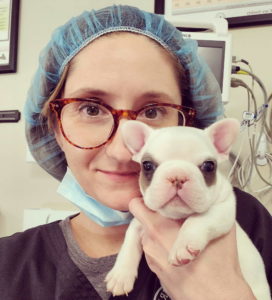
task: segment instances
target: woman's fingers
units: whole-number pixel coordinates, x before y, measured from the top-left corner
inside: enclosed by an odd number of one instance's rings
[[[134,198],[129,205],[129,209],[132,214],[138,219],[143,226],[144,230],[143,239],[146,241],[143,244],[144,247],[148,245],[151,249],[152,240],[153,242],[153,247],[156,248],[160,245],[165,251],[169,251],[177,236],[179,230],[183,222],[179,220],[173,220],[162,216],[158,213],[153,211],[146,207],[142,199],[143,198]]]
[[[167,231],[168,228],[169,230],[169,226],[180,227],[183,222],[183,220],[176,220],[170,219],[161,215],[158,213],[149,209],[144,203],[142,198],[135,198],[130,201],[129,205],[129,209],[132,214],[141,222],[145,229],[145,230],[153,232],[154,231]]]
[[[146,229],[151,228],[155,225],[153,225],[157,218],[157,213],[153,211],[146,207],[144,203],[142,198],[135,198],[131,200],[129,204],[129,209],[130,211],[134,216],[136,218],[140,221],[145,228]]]

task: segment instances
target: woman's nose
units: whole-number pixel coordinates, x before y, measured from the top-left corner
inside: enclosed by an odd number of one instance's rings
[[[123,119],[121,120],[120,120],[118,128],[115,134],[111,140],[105,145],[105,150],[107,155],[112,158],[121,162],[127,162],[131,161],[131,159],[132,155],[123,142],[123,139],[121,131],[122,124],[128,120]]]

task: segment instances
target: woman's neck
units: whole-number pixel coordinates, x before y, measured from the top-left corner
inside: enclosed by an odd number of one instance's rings
[[[115,226],[111,227],[103,227],[97,224],[81,212],[78,216],[74,217],[71,221],[71,225],[72,233],[81,250],[91,257],[96,258],[107,256],[118,253],[121,246],[123,242],[126,230],[128,225]]]

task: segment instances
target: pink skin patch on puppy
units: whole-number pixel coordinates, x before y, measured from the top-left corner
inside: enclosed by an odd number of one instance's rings
[[[199,255],[200,251],[201,250],[195,250],[191,248],[189,248],[188,245],[186,248],[187,250],[192,256],[197,257]]]
[[[182,265],[186,265],[190,263],[192,261],[189,259],[181,259],[180,261],[179,259],[179,264],[172,264],[173,266],[177,266],[177,267]]]

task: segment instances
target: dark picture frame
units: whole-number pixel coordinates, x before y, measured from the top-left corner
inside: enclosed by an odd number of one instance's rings
[[[246,15],[235,17],[226,17],[227,20],[230,28],[241,27],[248,26],[267,25],[272,24],[272,4],[271,2],[271,7],[267,13],[263,12],[257,13],[259,14]],[[155,0],[154,12],[158,14],[165,14],[165,0],[159,0]],[[214,16],[217,13],[213,11]],[[258,8],[258,6],[256,6],[256,11]]]
[[[4,9],[2,6],[2,21],[3,27],[5,26],[4,22],[4,18],[7,17],[8,21],[7,37],[1,39],[0,35],[0,73],[15,73],[17,69],[17,58],[18,38],[19,16],[19,10],[20,0],[8,0],[10,3],[9,7],[9,11],[4,11]],[[0,19],[0,26],[1,24],[1,17]],[[1,9],[0,11],[0,17],[1,15]]]

